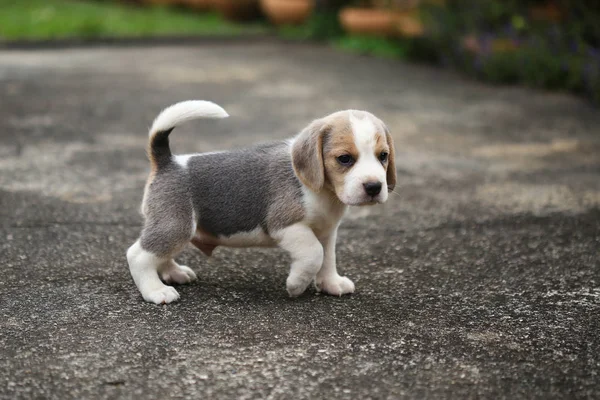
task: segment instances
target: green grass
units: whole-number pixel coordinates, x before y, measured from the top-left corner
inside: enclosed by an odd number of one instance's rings
[[[343,36],[344,32],[339,24],[337,12],[320,12],[318,13],[314,13],[304,24],[297,26],[282,26],[277,28],[277,32],[282,38],[293,40],[311,40],[318,41],[329,40]]]
[[[237,25],[224,20],[216,13],[199,13],[189,10],[160,7],[138,7],[106,1],[44,0],[0,0],[0,40],[75,38],[123,37],[161,36],[178,35],[233,35],[262,33],[267,29],[261,24]]]
[[[346,36],[333,40],[333,45],[342,50],[360,54],[365,54],[385,58],[404,58],[407,53],[407,49],[406,45],[396,40],[375,37],[363,36]]]

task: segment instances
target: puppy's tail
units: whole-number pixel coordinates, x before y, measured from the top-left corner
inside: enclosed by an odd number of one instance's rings
[[[149,133],[149,141],[148,154],[153,170],[157,170],[171,162],[171,153],[169,145],[169,135],[175,127],[183,123],[194,119],[203,118],[225,118],[229,116],[223,108],[214,103],[207,101],[191,100],[177,103],[163,110],[155,119]]]

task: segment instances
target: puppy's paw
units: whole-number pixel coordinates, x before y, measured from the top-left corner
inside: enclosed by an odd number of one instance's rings
[[[161,277],[164,282],[169,283],[185,284],[197,280],[197,276],[189,267],[181,265],[176,264],[175,262],[171,262],[168,267],[168,268],[161,272]]]
[[[166,304],[170,303],[179,299],[180,295],[173,287],[164,285],[164,287],[159,289],[155,290],[143,295],[144,300],[157,304]]]
[[[310,280],[307,280],[300,277],[295,276],[289,276],[287,280],[286,285],[287,290],[290,297],[297,297],[301,295],[306,289],[310,285]]]
[[[317,291],[326,293],[332,295],[337,296],[341,296],[345,294],[354,293],[355,289],[354,283],[348,278],[337,275],[335,275],[328,277],[318,277],[315,284]]]

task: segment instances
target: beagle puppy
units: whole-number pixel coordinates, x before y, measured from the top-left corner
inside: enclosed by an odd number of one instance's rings
[[[312,122],[293,139],[265,144],[245,149],[185,155],[172,155],[169,145],[169,135],[177,125],[198,118],[225,118],[229,115],[219,106],[209,101],[184,101],[168,107],[157,116],[150,130],[148,153],[152,169],[145,188],[141,210],[145,220],[141,236],[126,252],[131,275],[144,300],[157,304],[170,303],[180,298],[178,292],[164,283],[185,284],[197,279],[191,268],[176,263],[173,258],[190,242],[209,257],[217,246],[245,247],[254,246],[278,246],[290,253],[292,261],[286,284],[289,296],[300,296],[313,280],[317,290],[336,296],[354,292],[355,286],[351,280],[337,274],[335,248],[338,226],[348,206],[372,205],[385,202],[396,181],[392,138],[383,122],[369,112],[350,110],[338,112]]]

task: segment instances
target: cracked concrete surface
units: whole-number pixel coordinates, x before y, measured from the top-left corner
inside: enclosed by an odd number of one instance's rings
[[[481,85],[442,70],[338,53],[325,47],[268,43],[231,43],[199,46],[0,51],[0,339],[0,398],[403,398],[594,398],[600,396],[600,112],[581,100],[564,94]],[[390,125],[397,144],[398,191],[385,206],[353,209],[341,228],[338,248],[339,268],[356,282],[357,293],[343,299],[317,295],[311,290],[299,299],[288,299],[284,287],[289,258],[277,249],[219,249],[211,260],[190,248],[179,259],[196,270],[199,282],[179,288],[182,301],[164,307],[144,303],[129,277],[124,254],[139,232],[141,221],[138,211],[148,167],[144,152],[147,128],[162,106],[190,98],[209,99],[221,104],[233,117],[223,121],[197,121],[178,129],[172,140],[175,152],[210,151],[292,136],[313,119],[338,109],[357,108],[372,110]]]

